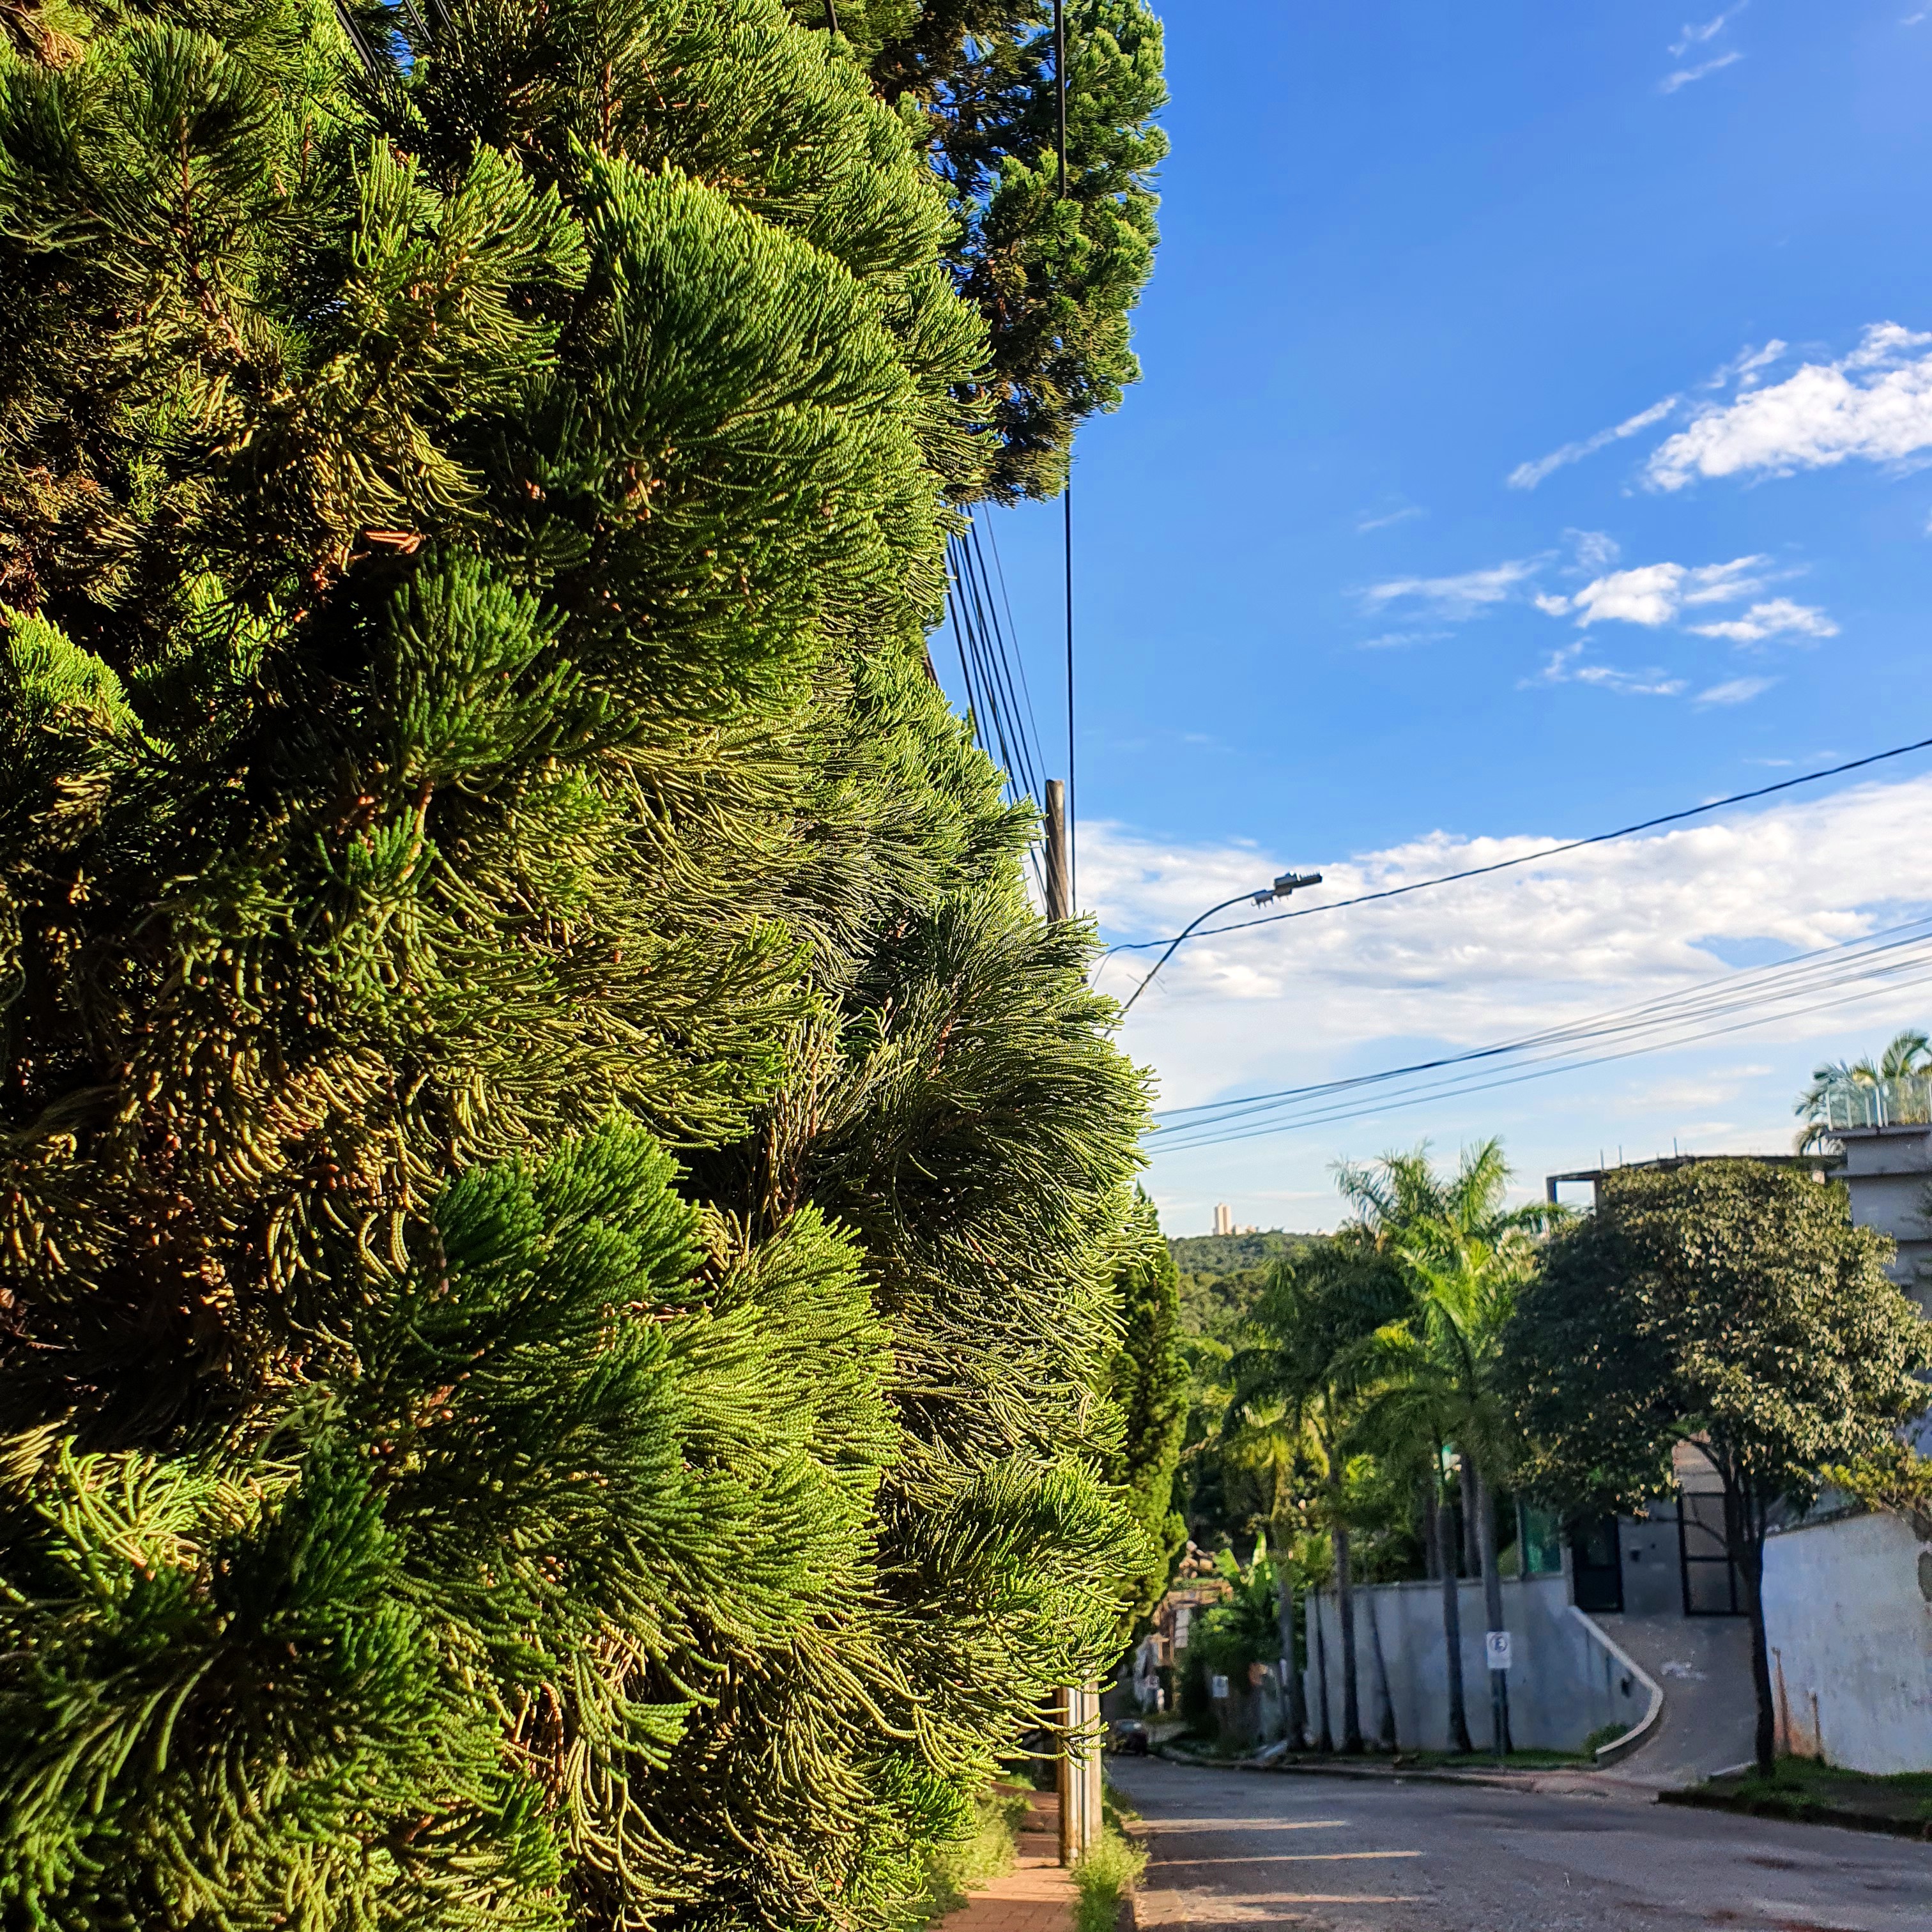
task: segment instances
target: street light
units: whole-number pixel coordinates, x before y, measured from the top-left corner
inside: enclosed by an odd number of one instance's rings
[[[1239,894],[1203,912],[1176,937],[1120,1009],[1123,1018],[1175,950],[1205,922],[1224,910],[1246,902],[1260,906],[1288,896],[1294,890],[1322,884],[1323,875],[1318,872],[1303,874],[1288,872],[1276,878],[1270,888]]]

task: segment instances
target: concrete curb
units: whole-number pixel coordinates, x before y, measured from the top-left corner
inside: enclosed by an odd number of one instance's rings
[[[1636,1794],[1630,1786],[1606,1780],[1592,1790],[1596,1774],[1587,1766],[1494,1772],[1358,1764],[1327,1760],[1311,1762],[1279,1761],[1264,1766],[1250,1760],[1217,1760],[1185,1753],[1167,1746],[1155,1754],[1168,1760],[1192,1767],[1274,1774],[1302,1774],[1368,1782],[1422,1782],[1544,1792],[1576,1792],[1580,1781],[1588,1795]]]
[[[1652,1740],[1660,1725],[1666,1700],[1661,1687],[1588,1615],[1571,1604],[1569,1614],[1582,1625],[1589,1636],[1647,1690],[1648,1703],[1644,1717],[1622,1736],[1599,1748],[1594,1755],[1598,1766],[1606,1768],[1622,1761]]]
[[[1792,1808],[1693,1789],[1659,1791],[1658,1802],[1691,1808],[1722,1810],[1772,1822],[1824,1826],[1891,1836],[1919,1842],[1932,1841],[1932,1820],[1887,1818],[1810,1802]]]

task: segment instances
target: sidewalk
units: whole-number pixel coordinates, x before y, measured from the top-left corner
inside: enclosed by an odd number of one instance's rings
[[[1018,1834],[1018,1856],[1015,1870],[973,1894],[966,1904],[939,1922],[944,1932],[1072,1932],[1077,1894],[1072,1880],[1058,1862],[1058,1802],[1052,1792],[1029,1794],[1029,1828]]]

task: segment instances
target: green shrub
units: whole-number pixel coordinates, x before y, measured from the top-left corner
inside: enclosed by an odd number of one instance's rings
[[[1136,1887],[1145,1870],[1148,1853],[1109,1826],[1075,1864],[1072,1874],[1079,1894],[1076,1915],[1076,1932],[1113,1932],[1121,1902]]]

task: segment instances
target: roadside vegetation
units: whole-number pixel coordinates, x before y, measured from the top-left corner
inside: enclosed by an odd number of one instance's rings
[[[1592,1214],[1506,1205],[1509,1174],[1498,1143],[1486,1142],[1442,1169],[1420,1148],[1337,1172],[1350,1216],[1339,1230],[1184,1292],[1192,1384],[1180,1490],[1190,1539],[1219,1564],[1226,1599],[1200,1615],[1178,1707],[1198,1726],[1213,1725],[1204,1678],[1293,1658],[1285,1694],[1289,1731],[1346,1753],[1400,1742],[1364,1736],[1363,1675],[1347,1606],[1364,1582],[1439,1580],[1447,1655],[1462,1654],[1459,1578],[1484,1581],[1489,1628],[1501,1627],[1502,1577],[1556,1566],[1564,1524],[1642,1507],[1674,1488],[1673,1454],[1693,1444],[1722,1485],[1726,1540],[1751,1623],[1760,1772],[1773,1768],[1774,1724],[1760,1592],[1766,1536],[1834,1485],[1838,1494],[1932,1522],[1932,1484],[1898,1432],[1924,1405],[1932,1341],[1914,1304],[1885,1274],[1888,1244],[1850,1222],[1844,1191],[1800,1171],[1739,1160],[1610,1173]],[[1340,1604],[1340,1703],[1303,1708],[1308,1640],[1301,1599],[1320,1586]],[[1455,1750],[1468,1753],[1490,1728],[1452,1662],[1444,1718]],[[1882,1077],[1860,1069],[1822,1068],[1799,1109],[1814,1114],[1832,1083]],[[1913,1034],[1894,1042],[1883,1064],[1917,1065]]]

